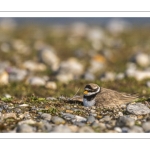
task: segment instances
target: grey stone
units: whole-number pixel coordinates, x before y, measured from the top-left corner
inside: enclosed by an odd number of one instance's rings
[[[122,129],[122,133],[128,133],[129,132],[129,128],[127,127],[123,127]]]
[[[71,133],[71,129],[66,125],[61,125],[63,124],[56,126],[52,129],[52,132],[57,133]]]
[[[150,132],[150,121],[144,123],[143,122],[142,127],[145,132]]]
[[[90,125],[94,128],[100,127],[99,122],[100,121],[96,120]]]
[[[106,128],[111,129],[113,129],[114,128],[116,124],[116,120],[112,120],[110,121],[105,123],[106,127]]]
[[[82,127],[86,125],[86,123],[80,122],[75,121],[75,122],[72,123],[77,126]]]
[[[116,124],[116,126],[123,127],[132,127],[135,123],[134,119],[133,119],[128,116],[120,116],[117,121]]]
[[[87,119],[87,123],[90,124],[94,122],[95,121],[95,117],[93,116],[89,116]]]
[[[52,130],[53,126],[53,125],[49,123],[49,122],[45,120],[41,120],[42,124],[42,131],[46,132],[50,132]]]
[[[128,132],[131,133],[143,133],[144,132],[142,128],[138,126],[134,126],[130,128]]]
[[[80,128],[78,132],[81,133],[94,133],[94,131],[91,127],[87,126],[84,126]]]
[[[51,121],[51,115],[47,113],[43,113],[42,115],[41,113],[41,118],[48,121]]]
[[[18,125],[16,131],[16,132],[23,133],[31,133],[35,132],[35,128],[34,128],[27,124],[20,124],[22,125]]]
[[[12,81],[22,81],[27,75],[27,71],[26,70],[22,70],[17,68],[11,68],[8,70],[9,76],[9,80]]]
[[[108,122],[112,119],[111,118],[110,116],[104,116],[103,118],[98,121],[103,122]]]
[[[132,114],[138,115],[142,115],[149,114],[150,113],[150,109],[145,105],[141,103],[137,103],[133,104],[129,104],[127,107],[127,111]]]
[[[28,84],[38,86],[43,86],[47,83],[46,82],[43,78],[39,77],[30,77],[27,81]]]
[[[86,80],[90,80],[91,81],[95,80],[95,78],[94,74],[90,73],[91,72],[86,72],[84,75],[84,79]]]
[[[65,113],[61,112],[61,114],[64,119],[69,121],[70,120],[75,119],[75,115],[73,115],[69,113]]]
[[[57,116],[52,116],[51,121],[55,124],[59,125],[60,124],[65,124],[65,120]]]

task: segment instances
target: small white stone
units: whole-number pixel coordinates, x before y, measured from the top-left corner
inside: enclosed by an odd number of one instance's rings
[[[139,53],[135,56],[134,60],[135,58],[136,63],[142,67],[147,67],[150,63],[150,56],[149,58],[148,54],[144,53]]]
[[[55,49],[52,47],[47,47],[49,48],[44,48],[40,50],[39,51],[39,57],[40,61],[41,61],[47,65],[51,67],[52,71],[56,71],[58,69],[60,60],[59,59],[55,52]]]
[[[114,81],[115,79],[116,74],[113,72],[107,72],[100,78],[102,82],[103,81]]]
[[[23,63],[23,67],[26,69],[33,71],[42,71],[46,70],[46,66],[42,63],[37,63],[33,61],[29,60],[27,61],[26,61]]]
[[[30,105],[26,104],[22,104],[18,106],[22,107],[28,107]]]
[[[122,131],[120,127],[115,127],[114,130],[119,133],[123,132]]]
[[[43,78],[37,77],[32,77],[28,79],[26,83],[32,85],[40,86],[44,86],[46,83],[46,82]]]
[[[64,74],[58,74],[56,77],[57,80],[63,83],[67,83],[72,80],[73,80],[73,75],[71,73],[68,73]]]
[[[49,89],[56,90],[57,88],[57,84],[56,83],[52,81],[48,81],[45,86],[45,87]]]

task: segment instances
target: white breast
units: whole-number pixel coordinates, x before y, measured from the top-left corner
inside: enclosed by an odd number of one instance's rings
[[[95,105],[95,99],[91,100],[92,101],[87,101],[87,99],[83,98],[83,103],[85,107],[90,107]]]

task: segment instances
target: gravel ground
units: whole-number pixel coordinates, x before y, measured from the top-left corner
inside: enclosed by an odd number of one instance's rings
[[[51,132],[64,133],[82,133],[87,132],[91,133],[95,132],[120,133],[146,133],[150,132],[150,103],[149,99],[150,91],[150,62],[149,27],[138,27],[133,26],[129,23],[118,20],[111,20],[105,27],[98,25],[90,25],[83,23],[75,23],[68,25],[50,25],[46,26],[38,25],[20,25],[12,20],[3,19],[0,23],[0,132],[17,133]],[[126,104],[113,108],[84,107],[82,101],[84,86],[92,82],[106,88],[112,89],[120,92],[135,93],[139,95],[140,99],[132,103]]]

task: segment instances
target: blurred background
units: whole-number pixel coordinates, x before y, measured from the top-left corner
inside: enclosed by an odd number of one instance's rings
[[[62,93],[67,90],[68,92],[75,91],[86,83],[91,82],[101,83],[102,85],[127,92],[134,92],[139,82],[144,81],[142,84],[145,88],[150,87],[150,32],[150,18],[0,18],[0,91],[1,91],[0,95],[8,93],[12,95],[19,96],[27,95],[33,93],[41,96],[46,95],[52,95]],[[142,89],[138,89],[141,93],[146,94],[147,91]],[[127,88],[130,82],[130,89]],[[75,82],[77,86],[75,89]]]

